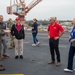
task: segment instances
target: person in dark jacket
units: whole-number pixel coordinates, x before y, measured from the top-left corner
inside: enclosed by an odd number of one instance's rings
[[[34,44],[33,42],[32,46],[36,46],[39,45],[40,42],[38,41],[37,36],[38,32],[38,28],[37,19],[35,18],[33,19],[32,32],[33,40]]]
[[[75,53],[75,18],[74,18],[72,23],[73,23],[74,26],[73,27],[71,32],[70,33],[70,37],[69,41],[70,43],[70,47],[68,57],[68,64],[66,69],[64,69],[64,71],[69,72],[73,72],[75,69],[73,69],[73,60]]]
[[[15,47],[15,59],[18,59],[19,55],[18,57],[18,47],[20,47],[20,58],[23,59],[23,40],[25,37],[24,27],[25,26],[21,25],[20,18],[18,16],[16,19],[16,24],[13,24],[11,30],[11,34],[14,39]]]

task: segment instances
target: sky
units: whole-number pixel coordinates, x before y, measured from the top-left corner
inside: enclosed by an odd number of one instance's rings
[[[42,0],[41,2],[32,9],[28,12],[30,13],[27,13],[26,17],[25,15],[26,20],[32,20],[33,18],[37,18],[39,20],[47,20],[51,17],[55,17],[53,16],[57,17],[58,20],[72,20],[75,16],[75,0]],[[17,17],[15,15],[11,15],[7,14],[7,12],[6,7],[10,5],[10,0],[0,0],[1,1],[0,4],[0,15],[3,15],[4,16],[4,20],[9,20],[7,19],[12,18],[13,20]],[[32,1],[33,0],[25,0],[26,5],[30,4]],[[13,1],[15,0],[11,0]]]

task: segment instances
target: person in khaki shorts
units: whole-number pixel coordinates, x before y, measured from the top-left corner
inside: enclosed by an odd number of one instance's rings
[[[11,30],[11,34],[14,39],[15,47],[15,59],[18,59],[19,55],[18,57],[19,54],[18,53],[18,49],[20,46],[20,58],[23,59],[23,42],[24,40],[23,39],[25,38],[24,27],[25,26],[21,25],[20,18],[18,16],[16,19],[16,24],[13,24]]]

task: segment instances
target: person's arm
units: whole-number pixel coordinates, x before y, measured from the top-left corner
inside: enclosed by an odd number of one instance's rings
[[[33,29],[34,29],[34,27],[30,27]]]
[[[14,26],[16,25],[12,25],[11,30],[11,34],[14,38]]]
[[[75,39],[73,39],[69,42],[75,42]]]
[[[6,30],[6,25],[3,21],[2,28],[0,29],[5,30]]]
[[[61,37],[63,35],[65,31],[63,30],[64,31],[60,32],[59,37]]]
[[[7,30],[7,26],[4,22],[4,30],[2,31],[4,31],[6,36],[8,36],[9,31]]]
[[[23,35],[23,39],[25,39],[25,33],[24,26],[21,28],[23,28],[22,31]]]
[[[34,28],[34,23],[31,27],[32,31]]]
[[[59,36],[54,38],[56,40],[60,38],[64,33],[65,32],[63,27],[60,25],[58,25],[58,28],[60,32],[59,31]]]
[[[48,35],[47,33],[48,38],[50,38],[50,27],[49,25],[47,31],[48,31]]]
[[[6,27],[9,28],[9,24],[8,22]]]
[[[59,36],[54,38],[56,40],[60,38],[64,33],[64,31],[60,32]]]
[[[50,38],[50,34],[49,36],[50,32],[49,30],[48,33],[48,38]]]
[[[64,29],[60,24],[59,27],[60,32],[59,37],[60,37],[64,34],[65,30]]]
[[[73,31],[73,37],[72,35],[73,39],[71,38],[70,42],[75,42],[75,31]],[[74,30],[74,29],[73,28],[73,30]]]

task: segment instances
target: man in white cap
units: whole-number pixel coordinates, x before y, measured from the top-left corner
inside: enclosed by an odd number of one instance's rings
[[[64,32],[64,31],[63,27],[59,24],[57,22],[55,17],[51,17],[50,19],[50,23],[48,27],[48,33],[49,43],[51,56],[51,61],[47,64],[54,64],[55,62],[55,54],[56,52],[57,60],[56,66],[59,66],[61,63],[60,57],[59,46],[58,48],[59,44],[59,39],[62,35]]]

